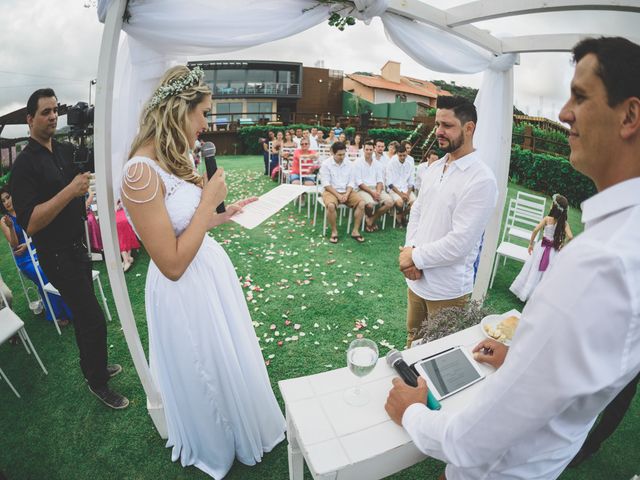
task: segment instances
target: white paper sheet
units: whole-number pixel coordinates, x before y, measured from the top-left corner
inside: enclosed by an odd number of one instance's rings
[[[232,217],[231,219],[240,225],[248,229],[252,229],[280,210],[290,202],[303,193],[308,192],[308,187],[300,185],[283,184],[261,196],[258,200],[244,207],[243,212]]]

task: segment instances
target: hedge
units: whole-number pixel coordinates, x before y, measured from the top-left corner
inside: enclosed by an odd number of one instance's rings
[[[510,168],[510,174],[511,180],[526,188],[550,195],[557,193],[564,195],[571,205],[578,206],[582,202],[596,193],[596,187],[590,179],[573,168],[567,159],[546,154],[536,153],[523,149],[517,145],[512,145]]]
[[[238,133],[243,146],[243,150],[244,154],[262,154],[263,150],[258,138],[267,138],[269,131],[277,132],[291,129],[295,130],[299,128],[309,130],[312,128],[317,128],[325,133],[325,137],[332,128],[314,125],[302,124],[293,124],[286,126],[275,126],[267,125],[249,126],[238,129]],[[351,127],[346,127],[343,132],[350,138],[355,134],[355,128]]]
[[[536,149],[546,150],[547,152],[556,153],[564,155],[569,155],[570,149],[568,143],[567,135],[558,131],[550,130],[545,130],[533,125],[526,123],[521,123],[521,124],[513,126],[513,135],[519,139],[517,143],[522,143],[522,139],[524,138],[524,131],[526,126],[530,126],[532,129],[532,134],[535,138],[535,143]]]
[[[387,146],[391,141],[400,142],[408,138],[408,136],[412,132],[404,129],[394,128],[375,128],[369,130],[367,136],[366,134],[366,139],[377,140],[383,140]]]
[[[8,184],[10,178],[11,172],[12,171],[8,171],[6,174],[1,177],[0,178],[0,187],[4,186],[4,185]]]

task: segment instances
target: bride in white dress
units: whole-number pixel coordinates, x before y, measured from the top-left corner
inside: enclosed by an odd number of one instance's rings
[[[209,182],[198,175],[189,159],[189,149],[195,144],[198,134],[207,128],[206,114],[211,110],[211,90],[203,83],[201,70],[175,66],[165,74],[158,89],[147,105],[123,175],[122,196],[127,212],[151,259],[145,285],[145,303],[149,334],[149,351],[151,372],[161,392],[168,429],[168,447],[172,447],[172,461],[180,460],[183,466],[194,465],[216,479],[224,478],[236,458],[244,464],[253,465],[284,438],[285,421],[274,395],[235,269],[223,248],[207,234],[209,230],[227,221],[255,197],[229,206],[224,214],[216,214],[215,209],[224,199],[227,192],[223,170],[219,169]]]

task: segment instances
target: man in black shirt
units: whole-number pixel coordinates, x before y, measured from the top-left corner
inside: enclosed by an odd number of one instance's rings
[[[72,162],[73,151],[71,146],[52,140],[57,124],[58,112],[57,99],[52,89],[40,89],[32,94],[27,104],[27,120],[30,130],[29,143],[17,157],[11,172],[11,191],[18,222],[27,234],[32,237],[38,252],[40,264],[52,285],[58,290],[72,312],[77,344],[80,352],[80,365],[91,392],[111,408],[119,409],[126,408],[129,402],[126,398],[108,388],[107,380],[123,370],[120,365],[107,365],[107,334],[105,318],[96,298],[93,287],[91,259],[84,244],[84,198],[89,186],[89,173],[79,173]]]

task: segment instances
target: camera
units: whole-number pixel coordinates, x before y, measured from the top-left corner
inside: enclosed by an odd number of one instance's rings
[[[93,138],[94,106],[89,106],[86,102],[78,102],[67,110],[67,123],[70,128],[70,134],[71,140],[74,146],[73,158],[73,162],[81,172],[91,171],[95,171],[94,161]]]
[[[85,102],[79,102],[67,110],[67,124],[73,128],[71,129],[80,129],[84,130],[88,129],[90,125],[93,125],[94,117],[94,107],[89,105]]]

